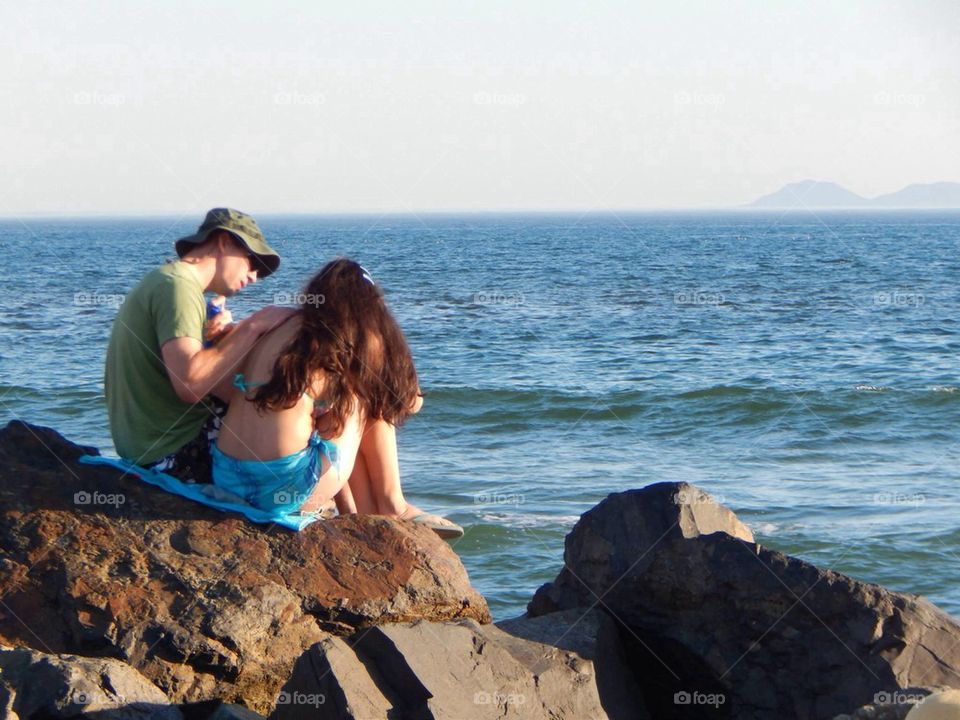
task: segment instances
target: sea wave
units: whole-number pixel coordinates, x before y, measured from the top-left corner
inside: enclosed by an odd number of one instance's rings
[[[602,393],[570,392],[554,388],[530,389],[509,388],[449,387],[428,392],[427,402],[434,417],[476,427],[483,427],[494,433],[511,433],[551,423],[572,423],[601,426],[610,424],[649,425],[654,434],[688,429],[755,426],[777,419],[828,422],[833,429],[859,428],[887,424],[892,428],[914,420],[922,427],[931,403],[953,413],[960,412],[960,394],[942,388],[900,389],[890,386],[859,385],[834,388],[794,388],[739,385],[715,385],[701,388],[671,392],[652,390],[618,390]]]

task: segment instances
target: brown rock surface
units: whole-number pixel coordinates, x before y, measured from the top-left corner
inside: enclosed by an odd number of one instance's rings
[[[71,444],[54,431],[13,421],[0,435],[0,642],[53,652],[123,659],[160,687],[175,704],[217,697],[227,702],[239,701],[259,712],[269,712],[296,659],[328,632],[348,634],[375,623],[466,618],[490,622],[485,600],[472,587],[457,555],[429,529],[374,516],[351,516],[314,524],[298,533],[206,508],[108,468],[77,464],[76,457],[92,450]],[[82,504],[75,502],[75,493],[87,493]]]

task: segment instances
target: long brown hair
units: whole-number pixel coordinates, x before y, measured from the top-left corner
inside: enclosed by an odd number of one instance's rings
[[[327,405],[331,432],[339,434],[356,398],[363,419],[382,419],[398,426],[410,415],[418,393],[418,379],[410,349],[399,326],[386,305],[382,291],[359,264],[341,257],[325,265],[306,285],[299,310],[302,323],[297,333],[278,355],[270,381],[259,388],[253,400],[260,411],[286,409],[294,406],[320,373],[324,381],[323,397],[316,400]]]

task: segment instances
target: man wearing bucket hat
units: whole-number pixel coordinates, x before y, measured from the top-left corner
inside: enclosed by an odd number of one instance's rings
[[[214,441],[225,406],[217,397],[225,397],[234,370],[261,336],[294,313],[294,309],[268,306],[235,325],[226,309],[206,324],[205,291],[226,297],[275,272],[281,262],[278,253],[267,244],[254,218],[229,207],[210,210],[196,233],[175,241],[178,258],[148,273],[126,296],[114,322],[106,359],[105,390],[112,437],[119,456],[136,464],[157,469],[187,481],[210,482],[210,444]],[[203,339],[216,341],[211,347],[204,347]]]

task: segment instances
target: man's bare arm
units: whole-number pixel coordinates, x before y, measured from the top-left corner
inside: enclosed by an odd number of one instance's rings
[[[195,403],[212,392],[222,393],[225,387],[224,381],[229,378],[260,337],[288,318],[296,310],[275,306],[269,306],[240,322],[213,347],[204,349],[199,341],[194,338],[182,337],[169,340],[161,348],[162,358],[175,391],[179,398],[185,402]]]

